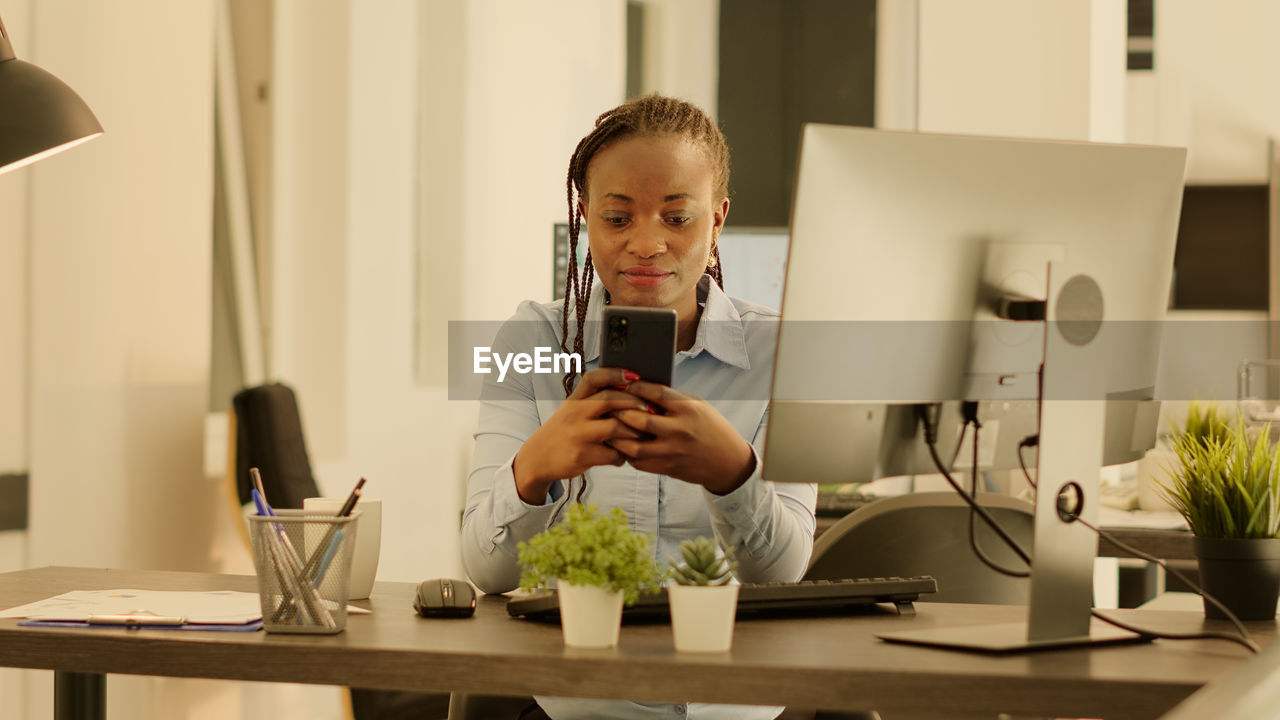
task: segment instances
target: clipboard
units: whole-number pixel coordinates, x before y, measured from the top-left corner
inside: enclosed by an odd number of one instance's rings
[[[179,622],[171,622],[166,617],[165,622],[149,622],[143,618],[130,622],[118,622],[114,623],[72,620],[40,619],[31,619],[20,621],[18,626],[93,629],[163,630],[190,630],[240,632],[253,632],[263,629],[262,619],[242,624],[218,624]]]
[[[73,591],[32,603],[0,611],[0,618],[24,618],[18,625],[45,627],[167,629],[228,631],[252,631],[262,628],[260,600],[258,594],[233,591],[161,591],[130,589],[111,589],[107,590]]]

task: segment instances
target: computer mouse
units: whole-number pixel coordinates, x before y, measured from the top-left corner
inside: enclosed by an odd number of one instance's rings
[[[423,617],[434,618],[461,618],[473,616],[476,606],[476,592],[470,583],[462,580],[437,578],[425,580],[419,584],[413,604],[414,609]]]

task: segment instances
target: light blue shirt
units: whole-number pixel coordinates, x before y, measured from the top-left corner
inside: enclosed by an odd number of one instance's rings
[[[752,446],[757,456],[755,472],[741,487],[721,497],[705,490],[701,486],[623,466],[599,466],[587,471],[582,502],[624,509],[634,530],[653,536],[655,559],[663,566],[678,555],[681,541],[711,534],[735,557],[737,578],[746,583],[800,580],[809,560],[815,526],[816,485],[776,484],[761,479],[761,456],[778,326],[778,312],[727,296],[705,275],[698,289],[702,310],[694,346],[676,354],[672,387],[710,402]],[[528,505],[518,496],[512,462],[522,443],[564,402],[563,374],[509,374],[498,383],[496,373],[485,376],[462,528],[462,561],[471,580],[486,593],[504,593],[519,586],[517,544],[557,523],[568,512],[561,506],[583,490],[581,477],[558,481],[541,505]],[[694,704],[674,705],[539,697],[539,704],[556,720],[579,718],[661,718],[707,720],[775,717],[782,708]],[[523,303],[498,332],[493,352],[532,352],[534,347],[560,348],[562,303]],[[584,334],[584,373],[599,365],[599,320],[603,305],[603,288],[598,284],[592,288]]]

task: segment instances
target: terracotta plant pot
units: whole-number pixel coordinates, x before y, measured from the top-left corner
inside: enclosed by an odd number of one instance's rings
[[[1203,589],[1224,604],[1241,620],[1270,620],[1275,618],[1280,591],[1280,538],[1252,539],[1232,539],[1195,537],[1193,541]],[[1206,618],[1225,619],[1224,614],[1210,602],[1204,601]]]

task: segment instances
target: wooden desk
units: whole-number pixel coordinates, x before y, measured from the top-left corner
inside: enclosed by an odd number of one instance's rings
[[[502,597],[483,597],[474,619],[422,620],[410,610],[413,584],[378,583],[369,602],[375,614],[349,617],[346,631],[333,637],[184,631],[81,630],[19,627],[15,619],[0,619],[0,666],[56,670],[63,676],[89,678],[108,673],[327,684],[386,689],[560,695],[893,711],[947,710],[1122,719],[1157,717],[1208,681],[1237,666],[1248,654],[1242,647],[1219,641],[1187,641],[1002,656],[988,656],[889,644],[876,639],[873,633],[908,628],[989,624],[1017,619],[1024,610],[1013,607],[921,603],[914,618],[889,613],[843,618],[796,618],[739,622],[731,654],[676,654],[668,625],[626,625],[617,649],[583,650],[564,648],[559,627],[508,618]],[[12,607],[76,589],[128,588],[256,590],[251,576],[44,567],[0,575],[0,607]],[[1227,629],[1226,622],[1206,622],[1198,612],[1113,611],[1131,623],[1168,630]],[[1276,622],[1250,624],[1256,640],[1265,645],[1275,639]]]

